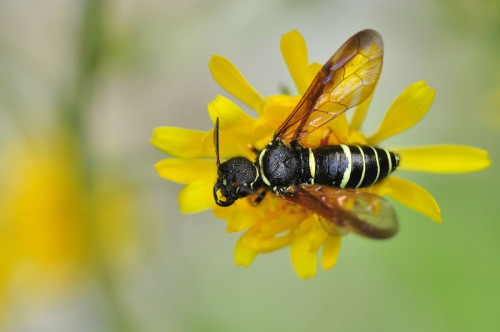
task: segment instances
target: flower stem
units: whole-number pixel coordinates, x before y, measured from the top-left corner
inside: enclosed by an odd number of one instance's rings
[[[98,212],[96,199],[97,195],[97,184],[99,171],[96,167],[96,160],[90,144],[89,127],[89,115],[101,68],[104,62],[107,47],[106,42],[107,38],[106,19],[107,2],[103,0],[86,0],[83,4],[80,31],[77,41],[77,53],[76,74],[61,108],[62,112],[63,127],[67,129],[67,135],[74,153],[74,164],[80,173],[81,185],[86,204],[84,214],[86,234],[89,245],[89,257],[90,263],[97,273],[99,284],[99,290],[103,292],[107,300],[108,311],[112,314],[115,331],[132,331],[133,329],[119,298],[112,271],[107,261],[106,250],[97,233]]]

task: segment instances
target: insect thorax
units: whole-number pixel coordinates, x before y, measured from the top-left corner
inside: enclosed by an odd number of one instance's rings
[[[310,170],[309,163],[309,158],[311,149],[307,149],[300,146],[288,147],[280,143],[273,142],[261,151],[258,157],[258,162],[261,179],[266,186],[275,191],[280,188],[285,188],[290,186],[299,184],[312,183],[313,177]]]

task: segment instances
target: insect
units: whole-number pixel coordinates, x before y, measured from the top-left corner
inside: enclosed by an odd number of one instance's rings
[[[275,132],[271,141],[260,151],[256,150],[256,159],[252,161],[244,157],[235,157],[221,163],[219,156],[219,119],[215,124],[214,137],[218,174],[218,178],[213,190],[214,199],[219,206],[228,207],[240,198],[255,195],[254,203],[257,204],[270,192],[291,203],[307,208],[319,216],[322,226],[329,234],[337,236],[347,231],[371,238],[389,238],[397,232],[398,224],[395,212],[390,203],[379,196],[362,190],[382,180],[395,171],[399,163],[399,157],[396,153],[378,147],[365,145],[324,145],[314,148],[308,148],[302,143],[306,136],[321,128],[340,115],[366,100],[372,93],[381,73],[383,58],[383,42],[379,32],[367,29],[359,32],[346,41],[320,70],[303,96],[291,113]]]

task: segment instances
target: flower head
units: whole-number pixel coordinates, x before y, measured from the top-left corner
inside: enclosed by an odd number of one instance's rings
[[[217,176],[214,148],[212,142],[213,131],[204,132],[172,127],[159,127],[154,130],[152,144],[164,152],[174,157],[160,161],[156,166],[161,177],[186,185],[179,194],[180,211],[190,213],[212,209],[215,215],[227,221],[227,232],[245,232],[236,244],[235,257],[236,265],[249,266],[258,254],[271,252],[290,245],[292,264],[300,278],[308,278],[315,275],[320,251],[320,260],[322,268],[329,269],[335,265],[342,237],[329,235],[321,226],[318,216],[314,212],[288,202],[269,193],[257,207],[252,204],[252,199],[239,199],[230,207],[216,206],[212,193]],[[258,117],[251,117],[227,97],[217,96],[208,106],[209,115],[213,123],[220,118],[220,156],[223,161],[240,155],[254,161],[256,157],[254,150],[264,147],[272,138],[275,131],[292,111],[321,67],[318,63],[309,63],[305,42],[301,35],[295,30],[283,35],[281,42],[281,51],[299,93],[295,96],[280,94],[262,97],[242,75],[230,61],[220,56],[213,56],[209,63],[209,67],[216,82],[234,97],[254,111]],[[360,130],[372,96],[357,106],[350,122],[344,114],[331,121],[324,130],[319,130],[308,136],[306,144],[312,147],[319,146],[319,140],[328,134],[329,144],[364,144],[377,145],[386,139],[407,130],[421,120],[432,104],[435,91],[420,80],[406,88],[389,108],[378,130],[368,137]],[[437,145],[433,146],[391,149],[401,156],[400,170],[446,173],[473,172],[489,166],[487,152],[473,147],[453,145]],[[386,195],[437,222],[441,222],[440,209],[431,194],[415,183],[392,175],[365,190],[381,196]]]

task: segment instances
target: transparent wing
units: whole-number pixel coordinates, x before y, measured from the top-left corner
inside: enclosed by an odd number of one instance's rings
[[[317,75],[295,108],[274,134],[274,138],[288,143],[295,142],[326,124],[350,108],[358,105],[368,98],[373,91],[381,73],[383,58],[383,41],[379,33],[373,30],[363,30],[350,38],[342,46],[326,63]]]
[[[366,192],[316,185],[303,185],[291,188],[284,193],[283,198],[294,204],[300,205],[318,214],[322,219],[322,226],[328,233],[335,236],[339,235],[338,227],[339,228],[370,238],[379,239],[389,238],[396,234],[398,229],[398,221],[394,210],[390,203],[381,197]]]

